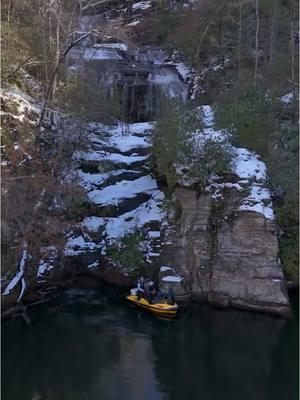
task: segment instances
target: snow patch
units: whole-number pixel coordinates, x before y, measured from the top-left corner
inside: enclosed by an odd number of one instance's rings
[[[37,277],[43,277],[46,271],[47,272],[51,271],[51,270],[55,267],[48,262],[47,262],[42,259],[39,264],[38,269]]]
[[[87,228],[88,231],[93,232],[97,232],[102,226],[103,228],[103,219],[102,217],[98,217],[94,216],[92,217],[87,217],[82,221],[81,226]]]
[[[95,151],[89,150],[91,151],[83,152],[75,152],[73,156],[73,159],[79,159],[87,161],[100,161],[98,162],[105,161],[109,161],[113,163],[119,163],[130,164],[137,162],[146,160],[150,157],[148,156],[125,156],[121,154],[115,153],[110,153],[103,151]]]
[[[202,111],[203,115],[203,123],[204,123],[206,127],[210,127],[213,125],[214,119],[214,115],[213,108],[209,105],[204,105],[197,108],[200,109]]]
[[[175,270],[171,267],[167,266],[163,266],[161,267],[160,268],[160,272],[162,272],[171,271],[175,273]]]
[[[252,178],[257,180],[255,181],[262,181],[266,180],[266,167],[264,162],[260,161],[255,153],[248,150],[244,148],[233,148],[234,153],[233,162],[233,167],[235,172],[239,177],[243,179],[247,179]]]
[[[153,191],[157,188],[157,184],[155,180],[149,175],[138,178],[133,181],[128,181],[124,180],[113,185],[108,186],[101,190],[94,190],[88,193],[88,197],[96,204],[107,205],[117,205],[120,200],[132,198],[141,193],[148,193]]]
[[[89,251],[93,251],[98,250],[100,246],[97,244],[91,241],[85,241],[85,240],[82,235],[77,237],[73,237],[69,238],[65,246],[64,253],[65,256],[70,256],[79,255],[85,252]]]
[[[281,102],[286,105],[287,105],[293,102],[294,98],[294,96],[293,92],[290,92],[286,94],[280,98]]]
[[[161,279],[165,282],[168,282],[181,283],[183,279],[182,277],[178,276],[166,276]]]
[[[152,7],[152,1],[143,1],[136,3],[132,5],[132,10],[136,11],[137,10],[144,10],[148,9]]]
[[[157,190],[148,201],[142,204],[136,209],[132,211],[128,212],[117,217],[111,217],[103,218],[103,224],[105,224],[105,228],[108,239],[114,240],[119,238],[144,226],[148,223],[155,222],[161,222],[166,215],[166,213],[161,209],[162,201],[164,197],[163,193]]]
[[[133,149],[138,148],[147,148],[152,147],[150,143],[146,141],[145,137],[143,137],[132,135],[126,135],[118,134],[113,137],[109,142],[113,147],[117,149],[121,152],[127,152]]]
[[[148,233],[148,237],[151,238],[160,238],[161,234],[161,232],[159,231],[149,231]]]
[[[28,250],[26,249],[24,249],[22,253],[22,255],[19,266],[19,270],[14,277],[7,286],[2,294],[4,295],[8,295],[11,292],[21,279],[23,280],[24,270],[25,272],[25,267],[28,256]],[[21,292],[23,289],[23,281],[22,284],[22,288]],[[20,298],[19,296],[19,298],[18,301]]]
[[[99,266],[99,260],[96,260],[95,262],[87,266],[87,268],[94,268]]]
[[[265,218],[273,220],[275,218],[272,207],[271,196],[269,190],[266,188],[254,184],[251,186],[251,190],[250,195],[243,199],[242,203],[239,207],[239,211],[246,211],[255,212],[263,214]]]
[[[139,24],[140,24],[140,20],[136,20],[138,21],[134,21],[128,24],[127,26],[135,26]]]

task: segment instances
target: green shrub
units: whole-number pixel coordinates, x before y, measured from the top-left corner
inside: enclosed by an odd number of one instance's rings
[[[143,235],[139,232],[134,232],[127,235],[123,237],[116,243],[107,246],[106,254],[111,260],[122,268],[126,272],[134,275],[138,275],[139,271],[143,265],[144,261],[144,257],[143,252],[141,249],[141,243],[143,239]]]
[[[189,104],[183,105],[173,101],[164,106],[161,117],[157,123],[153,137],[153,146],[152,150],[157,164],[159,174],[165,177],[167,182],[169,191],[172,192],[180,175],[175,169],[180,166],[186,169],[186,175],[190,178],[195,178],[200,188],[205,186],[207,179],[213,174],[221,174],[228,169],[231,156],[229,150],[222,144],[209,139],[201,140],[201,129],[203,129],[203,115],[199,109],[191,109]]]
[[[283,265],[284,271],[288,279],[290,279],[294,281],[298,281],[299,277],[299,234],[300,233],[296,232],[288,236],[282,237],[279,242],[280,248],[280,257]]]

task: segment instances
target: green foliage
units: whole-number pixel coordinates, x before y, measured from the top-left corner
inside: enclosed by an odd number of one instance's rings
[[[176,182],[180,175],[175,169],[182,166],[186,171],[185,175],[191,178],[196,178],[198,186],[203,187],[211,174],[222,174],[228,167],[230,159],[230,153],[222,144],[209,139],[201,140],[201,128],[203,128],[202,114],[199,110],[191,109],[189,104],[183,105],[172,100],[171,102],[164,105],[161,118],[158,120],[153,137],[153,146],[152,150],[157,164],[159,174],[166,178],[170,193],[174,190]]]
[[[294,232],[296,233],[291,235],[282,237],[279,242],[280,246],[280,255],[287,278],[292,280],[298,283],[299,277],[299,232]]]
[[[158,40],[160,44],[161,44],[165,43],[167,39],[170,34],[176,27],[178,23],[180,17],[179,16],[176,12],[172,11],[165,11],[165,10],[159,14],[158,23],[158,30],[155,32],[158,32]]]
[[[219,143],[212,140],[207,140],[204,144],[201,149],[201,154],[199,157],[195,157],[191,165],[190,176],[192,177],[196,177],[201,184],[205,185],[208,179],[212,175],[221,175],[229,170],[229,166],[231,159],[231,154],[230,150],[226,148]]]
[[[119,242],[107,246],[106,253],[109,258],[114,262],[120,266],[126,272],[134,275],[138,275],[140,269],[143,265],[144,261],[144,257],[143,253],[141,249],[141,243],[143,239],[143,235],[139,232],[133,232],[135,233],[128,234],[120,239]]]
[[[238,84],[236,87],[224,93],[220,98],[216,108],[216,123],[218,128],[224,128],[232,134],[235,143],[239,146],[245,147],[258,153],[264,157],[268,156],[270,149],[270,142],[278,127],[277,121],[273,117],[272,112],[272,104],[267,97],[265,92],[261,90],[257,90],[254,86],[242,87]]]
[[[283,265],[288,277],[298,279],[298,255],[299,191],[299,147],[297,113],[297,106],[296,102],[283,106],[278,98],[276,88],[272,88],[275,95],[268,95],[261,87],[257,88],[251,84],[244,83],[240,86],[229,90],[220,97],[216,110],[216,120],[219,128],[225,128],[233,134],[233,138],[237,145],[251,149],[262,156],[267,165],[272,186],[281,188],[283,194],[278,202],[275,198],[275,212],[278,223],[284,234],[280,239],[280,253]]]

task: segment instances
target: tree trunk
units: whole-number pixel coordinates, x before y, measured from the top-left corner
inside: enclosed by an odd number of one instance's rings
[[[259,36],[258,38],[259,30],[259,26],[260,22],[259,17],[259,5],[258,0],[255,0],[256,21],[256,25],[255,44],[255,64],[254,75],[254,79],[255,83],[257,81],[258,67],[259,48]]]
[[[294,85],[295,79],[295,30],[294,26],[295,14],[295,7],[294,0],[292,0],[291,3],[291,15],[290,30],[291,50],[291,79]]]
[[[46,20],[44,16],[43,21],[44,19],[43,30],[43,51],[44,55],[45,71],[45,82],[48,83],[48,73],[47,54],[46,37]]]
[[[40,117],[38,124],[39,129],[41,127],[44,120],[46,110],[50,96],[52,92],[54,82],[59,69],[69,51],[77,44],[91,34],[91,32],[89,32],[84,34],[80,37],[74,41],[67,47],[65,51],[61,52],[57,61],[49,83],[44,102],[41,112]]]
[[[273,0],[272,15],[271,25],[270,42],[270,52],[269,54],[270,58],[269,60],[271,66],[274,62],[274,58],[277,46],[277,37],[278,23],[277,19],[278,13],[278,0]]]
[[[8,4],[7,15],[7,25],[9,29],[10,26],[11,17],[12,11],[12,0],[9,0]]]
[[[59,21],[57,21],[56,34],[56,59],[55,63],[57,64],[59,62],[60,52],[60,25]],[[52,91],[51,96],[51,98],[54,102],[55,98],[57,83],[57,74],[56,74],[54,79]]]
[[[240,81],[241,77],[241,72],[242,54],[242,4],[241,0],[239,2],[239,24],[238,41],[239,41],[238,48],[238,78]]]
[[[203,41],[205,37],[212,22],[212,19],[225,4],[226,3],[223,3],[219,5],[219,6],[213,14],[213,15],[206,26],[200,38],[199,44],[197,48],[193,63],[193,65],[195,65],[197,61],[200,51],[202,44]]]

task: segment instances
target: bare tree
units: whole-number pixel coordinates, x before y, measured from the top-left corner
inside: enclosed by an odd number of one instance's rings
[[[69,51],[81,41],[91,35],[91,32],[88,32],[83,34],[78,38],[76,39],[71,41],[63,51],[63,49],[59,52],[59,56],[56,62],[55,67],[50,80],[45,97],[42,109],[41,110],[40,118],[38,123],[38,127],[41,127],[43,123],[48,102],[50,98],[51,92],[52,92],[54,83],[60,67],[63,63]],[[73,35],[72,33],[68,39],[72,39]]]
[[[260,23],[259,12],[259,1],[257,0],[255,0],[255,7],[256,23],[255,42],[255,62],[254,75],[254,79],[255,83],[257,81],[258,69],[259,51],[259,27]]]
[[[240,0],[239,3],[239,21],[238,40],[238,76],[239,80],[241,79],[241,75],[242,53],[242,1]]]
[[[290,15],[291,13],[290,22],[290,36],[291,62],[291,79],[294,85],[295,81],[295,29],[294,25],[295,17],[295,8],[294,0],[291,0],[291,8]]]
[[[276,50],[277,38],[278,32],[277,34],[278,24],[278,20],[277,22],[278,14],[278,0],[273,0],[272,5],[271,25],[270,40],[270,64],[272,65],[274,61],[275,52]]]

